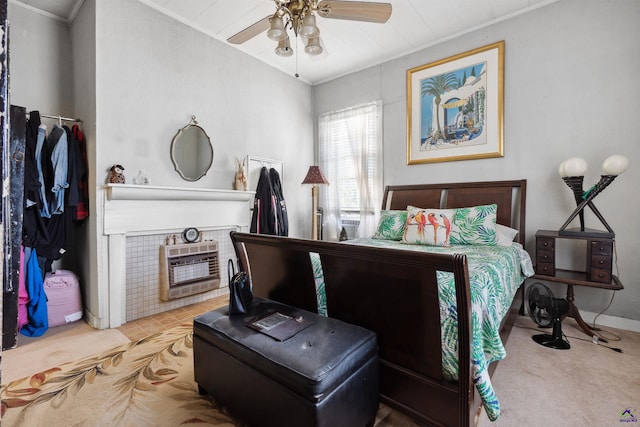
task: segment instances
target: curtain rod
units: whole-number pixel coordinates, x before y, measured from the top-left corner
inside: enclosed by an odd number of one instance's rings
[[[62,121],[75,122],[81,122],[83,121],[79,118],[71,118],[63,117],[56,115],[40,114],[40,117],[54,119]],[[27,116],[29,116],[29,113],[27,113]]]

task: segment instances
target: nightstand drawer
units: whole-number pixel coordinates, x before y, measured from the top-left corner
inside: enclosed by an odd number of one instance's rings
[[[547,263],[538,261],[535,268],[537,276],[538,275],[551,276],[555,276],[555,267],[554,263]]]
[[[589,273],[589,277],[591,281],[595,282],[606,283],[610,283],[612,279],[611,269],[604,269],[592,268]]]
[[[591,255],[601,255],[612,256],[612,246],[613,246],[612,242],[598,241],[591,241]]]
[[[549,250],[553,251],[555,246],[555,239],[553,238],[541,237],[537,237],[536,242],[536,246],[537,250]]]
[[[610,270],[611,268],[611,257],[609,256],[592,255],[591,259],[591,263],[590,267],[593,269],[605,269]]]
[[[549,263],[554,264],[555,262],[555,255],[554,251],[545,250],[541,250],[539,248],[536,252],[536,262],[539,263]]]

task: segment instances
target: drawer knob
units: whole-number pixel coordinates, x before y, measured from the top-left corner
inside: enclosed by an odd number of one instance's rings
[[[602,264],[603,266],[604,262],[603,260],[599,260],[598,262],[601,266]]]

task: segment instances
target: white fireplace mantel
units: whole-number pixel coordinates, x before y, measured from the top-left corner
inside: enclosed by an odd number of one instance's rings
[[[109,184],[106,186],[107,194],[107,200],[183,200],[218,201],[247,201],[251,199],[254,193],[249,191],[221,190],[196,188],[141,185],[119,184]]]
[[[217,227],[236,226],[241,227],[250,226],[251,202],[255,193],[251,191],[221,190],[120,184],[108,184],[105,189],[104,212],[104,227],[103,231],[105,235],[120,234],[142,234],[158,230],[179,229],[189,227]]]
[[[247,232],[250,226],[252,201],[255,193],[251,191],[222,190],[119,184],[108,184],[103,189],[102,207],[103,235],[108,240],[108,251],[107,272],[108,289],[103,288],[108,305],[108,327],[115,328],[126,322],[126,236],[156,234],[192,227],[201,229],[230,228]]]

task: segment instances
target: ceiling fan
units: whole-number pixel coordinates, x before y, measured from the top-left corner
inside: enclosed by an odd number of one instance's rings
[[[275,53],[281,56],[291,56],[293,52],[287,30],[292,29],[295,36],[301,36],[305,43],[305,52],[311,56],[320,55],[323,51],[319,37],[320,31],[316,25],[314,12],[323,18],[349,20],[380,23],[385,23],[391,15],[392,7],[390,3],[355,1],[323,0],[319,2],[315,0],[298,0],[288,1],[274,0],[277,12],[262,19],[227,39],[230,44],[241,44],[267,30],[267,36],[278,43]]]

